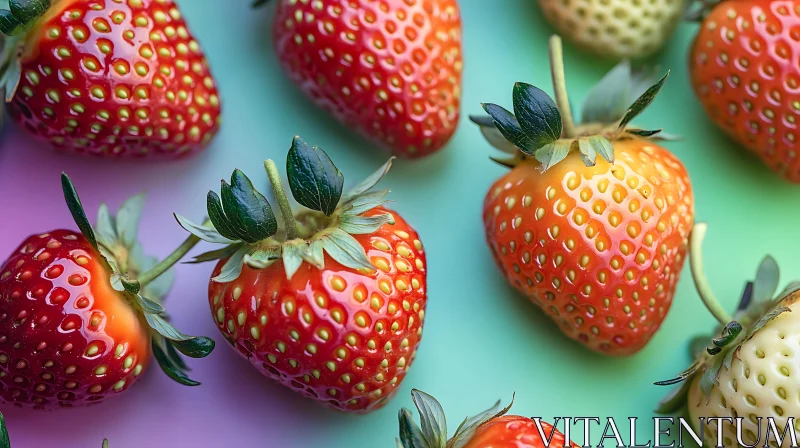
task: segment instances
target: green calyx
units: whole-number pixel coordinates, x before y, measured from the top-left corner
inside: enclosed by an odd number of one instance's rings
[[[9,436],[5,420],[2,414],[0,412],[0,448],[11,448]]]
[[[177,352],[196,359],[208,356],[214,348],[214,341],[210,338],[184,335],[169,323],[169,318],[161,303],[172,285],[173,273],[170,268],[198,242],[199,238],[192,236],[161,263],[154,257],[145,255],[137,240],[138,228],[144,204],[144,195],[137,195],[125,201],[114,216],[104,203],[99,208],[95,227],[90,224],[73,183],[66,174],[62,174],[62,187],[67,205],[78,227],[87,240],[100,255],[110,276],[109,280],[112,287],[122,295],[130,305],[140,313],[151,329],[151,341],[156,359],[166,374],[181,384],[194,386],[200,384],[186,377],[187,367]]]
[[[403,408],[399,413],[399,437],[396,441],[397,448],[461,448],[469,442],[478,428],[493,419],[505,415],[510,409],[513,404],[513,397],[511,403],[503,409],[500,400],[491,408],[475,416],[466,418],[457,428],[453,437],[448,440],[446,418],[442,406],[435,398],[417,389],[412,389],[412,398],[420,416],[420,426],[414,422],[410,410]]]
[[[731,368],[731,363],[738,354],[743,344],[751,339],[772,320],[784,313],[792,311],[787,306],[795,301],[800,290],[800,282],[791,283],[781,292],[777,294],[779,283],[779,268],[774,259],[768,255],[761,261],[754,281],[746,283],[737,311],[731,316],[721,307],[711,291],[703,272],[701,247],[707,228],[706,223],[696,223],[692,233],[690,243],[690,260],[692,275],[699,294],[705,305],[719,322],[720,326],[716,337],[697,337],[692,345],[692,353],[696,358],[692,365],[676,377],[668,380],[656,382],[656,385],[667,386],[681,383],[680,387],[673,390],[659,405],[656,411],[660,413],[672,413],[682,409],[686,402],[691,385],[695,378],[699,377],[699,387],[708,400],[712,389],[719,384],[720,375]]]
[[[9,0],[9,9],[0,9],[0,32],[7,36],[17,36],[22,35],[34,27],[41,16],[43,16],[51,6],[51,0]]]
[[[550,57],[556,101],[536,86],[519,82],[515,84],[513,91],[513,113],[496,104],[486,103],[482,106],[489,116],[471,116],[471,120],[480,127],[482,133],[491,144],[511,156],[494,160],[511,168],[528,157],[534,157],[541,165],[541,171],[546,171],[565,159],[571,151],[577,152],[586,166],[594,166],[598,155],[610,163],[614,161],[613,141],[634,138],[658,138],[662,130],[629,129],[630,122],[650,105],[663,86],[669,73],[658,79],[632,70],[629,62],[625,61],[610,71],[590,93],[582,107],[581,125],[574,123],[565,83],[561,39],[554,35],[550,42]]]
[[[27,34],[47,11],[54,1],[48,0],[8,0],[8,9],[0,9],[0,58],[0,96],[10,103],[16,93],[21,77],[21,64],[19,57]],[[1,130],[5,114],[4,108],[0,110],[0,128]]]
[[[211,225],[197,225],[181,215],[175,215],[179,224],[194,236],[210,243],[223,244],[223,248],[201,254],[192,262],[203,262],[227,258],[218,275],[211,280],[221,283],[230,282],[239,277],[245,265],[254,269],[265,269],[281,259],[288,280],[306,262],[319,269],[324,268],[326,253],[337,262],[349,268],[369,270],[374,269],[362,246],[352,235],[373,233],[386,224],[394,224],[394,217],[388,213],[366,216],[365,213],[385,203],[388,190],[370,191],[391,168],[392,158],[365,180],[347,192],[343,191],[344,177],[326,153],[319,147],[310,147],[299,137],[295,137],[287,155],[286,169],[289,186],[294,199],[306,209],[295,215],[274,162],[270,160],[265,161],[265,168],[281,213],[282,225],[278,223],[268,199],[254,188],[252,183],[242,171],[235,170],[229,183],[223,180],[220,195],[209,191],[207,205]]]

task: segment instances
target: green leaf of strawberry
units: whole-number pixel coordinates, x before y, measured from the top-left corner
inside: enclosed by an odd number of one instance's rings
[[[213,351],[215,344],[214,340],[207,337],[193,337],[185,340],[175,340],[171,341],[171,345],[175,347],[181,353],[192,358],[203,358],[209,355]]]
[[[223,283],[235,280],[241,274],[243,261],[245,256],[251,249],[245,245],[241,245],[230,257],[223,267],[219,275],[213,278],[212,281]]]
[[[221,235],[217,229],[215,228],[197,224],[186,218],[178,214],[174,214],[175,219],[177,220],[180,226],[190,233],[207,242],[222,244],[230,244],[235,241]],[[220,219],[219,214],[216,219]]]
[[[778,288],[780,275],[780,271],[776,261],[773,257],[767,255],[761,262],[758,268],[753,286],[752,295],[753,300],[761,302],[772,300]]]
[[[293,196],[298,203],[313,210],[320,211],[329,217],[333,213],[342,195],[344,177],[325,152],[319,147],[310,147],[297,135],[293,140],[292,145],[287,156],[287,168],[288,180]]]
[[[619,129],[623,129],[638,115],[651,104],[662,88],[670,73],[668,71],[658,82],[646,90],[630,107],[623,117],[620,124]]]
[[[514,85],[513,94],[514,113],[522,129],[532,142],[534,149],[538,149],[559,139],[563,130],[561,116],[557,106],[550,96],[540,89],[529,84],[519,82]]]
[[[340,203],[345,204],[366,193],[379,183],[382,178],[387,174],[390,169],[395,158],[391,157],[387,162],[382,165],[379,169],[374,172],[363,181],[358,184],[345,193],[341,198]]]
[[[11,446],[8,432],[4,417],[0,412],[0,448],[10,448]]]
[[[406,409],[401,409],[399,413],[399,419],[400,429],[399,433],[401,446],[404,448],[424,448],[429,446],[427,443],[421,430],[414,421],[410,411]]]
[[[482,105],[484,109],[491,117],[494,121],[495,125],[502,135],[510,142],[527,154],[532,155],[535,148],[532,141],[522,129],[520,124],[517,119],[512,113],[500,106],[490,103],[486,103]]]
[[[571,142],[565,140],[549,143],[536,150],[534,156],[541,164],[542,172],[546,171],[565,159],[569,153],[571,148]]]
[[[176,363],[168,357],[165,351],[161,344],[165,342],[163,338],[153,338],[151,344],[154,356],[154,357],[163,371],[172,379],[180,384],[188,386],[197,386],[201,383],[190,379]]]
[[[116,234],[121,244],[127,247],[133,247],[137,240],[138,230],[146,196],[139,194],[129,198],[121,205],[116,214]]]
[[[229,226],[238,237],[238,239],[249,243],[255,243],[275,234],[277,230],[277,222],[267,199],[253,187],[252,183],[244,173],[237,169],[232,173],[230,185],[223,180],[221,188],[222,205]]]
[[[414,389],[412,392],[412,398],[420,414],[421,426],[421,431],[429,446],[434,447],[442,447],[447,445],[447,432],[446,417],[443,409],[440,403],[427,393]]]
[[[472,122],[478,125],[481,132],[488,142],[497,149],[509,154],[516,154],[520,149],[507,139],[497,128],[493,119],[488,116],[477,116],[473,115],[469,117]]]
[[[612,143],[606,138],[602,136],[591,136],[586,138],[588,145],[599,155],[604,159],[610,163],[613,163],[615,157],[614,150]]]
[[[63,172],[61,178],[62,188],[65,200],[75,222],[81,232],[93,247],[98,248],[97,241],[93,228],[89,222],[77,192],[69,177]]]

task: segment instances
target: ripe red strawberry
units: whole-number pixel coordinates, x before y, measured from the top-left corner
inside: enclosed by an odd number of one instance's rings
[[[183,227],[206,241],[228,243],[228,247],[199,257],[201,261],[220,258],[208,288],[211,312],[222,334],[265,375],[312,398],[344,411],[366,412],[379,408],[394,394],[413,361],[421,337],[427,296],[425,251],[417,233],[398,213],[382,208],[388,190],[368,192],[389,169],[391,161],[351,191],[342,195],[343,176],[320,147],[310,148],[296,136],[286,162],[289,181],[295,200],[309,209],[293,215],[273,161],[265,162],[286,226],[277,236],[278,225],[270,206],[242,172],[235,171],[230,185],[223,181],[221,202],[215,192],[209,192],[208,211],[215,228],[197,226],[178,216]]]
[[[100,207],[96,232],[89,224],[70,180],[63,175],[64,194],[81,233],[70,230],[57,230],[28,237],[0,267],[0,400],[7,403],[38,408],[71,407],[99,402],[131,387],[148,366],[151,348],[164,371],[177,381],[187,385],[198,385],[184,375],[185,366],[175,349],[191,357],[205,357],[213,348],[213,341],[205,337],[197,338],[183,335],[165,321],[165,311],[158,301],[167,293],[172,275],[161,275],[177,260],[173,257],[159,264],[151,257],[144,256],[136,238],[138,222],[143,203],[142,196],[133,197],[123,205],[115,218],[104,205]],[[199,240],[193,238],[183,245],[176,256],[184,253]]]
[[[800,97],[796,94],[800,81],[800,72],[792,56],[798,49],[800,18],[800,0],[771,1],[755,0],[701,2],[696,15],[703,22],[691,49],[690,62],[691,79],[696,94],[712,121],[737,141],[759,157],[769,167],[792,182],[800,183],[800,158],[797,154],[795,140],[798,136],[796,122],[800,114]]]
[[[593,350],[615,356],[635,353],[646,345],[667,314],[680,273],[693,220],[693,196],[687,172],[678,159],[650,139],[660,132],[626,128],[632,119],[651,103],[667,76],[641,94],[629,109],[627,98],[643,81],[624,63],[613,70],[590,95],[583,107],[583,125],[574,126],[565,93],[559,39],[553,40],[553,55],[558,107],[547,94],[533,86],[519,83],[514,87],[514,114],[492,103],[483,106],[493,119],[474,118],[492,143],[514,154],[513,159],[501,161],[513,169],[494,184],[485,199],[483,213],[487,240],[496,261],[507,280],[557,322],[564,333]]]
[[[9,57],[11,64],[3,78],[10,114],[30,133],[64,151],[107,157],[177,158],[198,152],[208,144],[219,129],[220,107],[218,92],[204,55],[172,0],[60,0],[47,9],[48,0],[11,1],[11,20],[0,28],[6,35],[6,55],[20,54],[18,59]],[[15,2],[29,5],[15,8]]]
[[[431,396],[414,388],[412,396],[421,418],[421,428],[414,423],[409,409],[402,409],[399,414],[400,426],[400,437],[397,441],[398,448],[541,448],[557,447],[561,448],[567,446],[565,435],[546,422],[521,416],[511,416],[505,415],[510,409],[512,404],[501,410],[499,402],[492,408],[476,416],[465,419],[451,439],[447,440],[447,428],[445,414],[439,402]],[[577,448],[578,446],[569,440],[569,446]]]
[[[314,103],[328,111],[338,120],[398,156],[412,158],[425,156],[442,148],[454,133],[459,119],[462,61],[460,12],[455,0],[374,1],[318,0],[301,1],[279,0],[273,28],[274,45],[284,71]]]

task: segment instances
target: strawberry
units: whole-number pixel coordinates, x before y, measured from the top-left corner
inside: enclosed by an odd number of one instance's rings
[[[796,121],[800,113],[800,98],[797,93],[800,74],[796,64],[791,63],[799,36],[797,30],[800,25],[800,1],[773,1],[749,0],[720,2],[707,0],[699,3],[700,8],[695,8],[694,17],[702,20],[702,25],[695,39],[690,56],[690,71],[693,88],[711,120],[734,139],[760,158],[767,166],[792,182],[800,183],[800,161],[795,150]]]
[[[397,156],[411,158],[426,156],[442,148],[453,135],[459,119],[462,61],[460,12],[456,0],[383,1],[361,0],[300,1],[279,0],[274,20],[273,34],[275,49],[285,73],[317,105],[328,111],[342,124],[356,129],[363,135]]]
[[[615,0],[588,0],[582,1],[538,0],[544,17],[558,32],[577,46],[598,56],[617,60],[646,58],[661,50],[671,36],[681,19],[688,0],[653,0],[645,1]]]
[[[59,230],[33,235],[26,239],[0,267],[0,401],[19,406],[50,409],[96,403],[129,389],[147,367],[152,349],[159,364],[170,377],[185,385],[198,385],[184,374],[186,367],[177,352],[196,358],[207,356],[215,345],[209,338],[186,336],[170,325],[160,301],[169,288],[172,275],[166,270],[199,240],[193,236],[163,263],[144,255],[136,238],[139,219],[143,205],[143,196],[135,196],[124,203],[114,218],[104,204],[100,206],[96,230],[89,224],[73,185],[67,176],[63,174],[62,183],[67,204],[81,232]]]
[[[7,67],[1,79],[10,113],[30,133],[63,151],[107,157],[177,158],[198,152],[208,144],[219,129],[220,107],[218,92],[204,55],[172,0],[63,0],[57,1],[43,0],[10,0],[10,11],[1,11],[0,31],[6,34],[3,57]]]
[[[666,79],[666,75],[627,107],[648,78],[632,72],[626,62],[613,69],[591,93],[583,107],[583,125],[574,125],[564,85],[560,38],[551,39],[551,54],[558,105],[543,91],[529,84],[516,83],[513,94],[514,114],[494,104],[483,104],[490,117],[472,117],[490,141],[513,157],[498,161],[512,168],[491,187],[484,202],[483,213],[487,241],[498,265],[508,281],[560,325],[563,332],[591,349],[609,355],[629,355],[643,348],[659,327],[669,309],[682,264],[693,219],[693,197],[688,174],[678,159],[653,141],[661,130],[628,129],[629,122],[651,103]]]
[[[492,408],[476,416],[465,419],[456,431],[455,435],[448,440],[445,414],[439,402],[431,396],[414,388],[411,394],[421,418],[421,428],[414,423],[410,411],[402,408],[399,415],[400,427],[400,437],[397,441],[397,448],[535,448],[564,447],[568,445],[565,436],[551,425],[538,419],[504,415],[510,410],[511,405],[501,409],[499,402]],[[577,445],[569,440],[569,447],[577,448]]]
[[[690,264],[699,295],[715,318],[720,322],[721,329],[717,338],[699,337],[695,345],[696,359],[690,368],[674,379],[655,383],[661,385],[681,384],[661,404],[657,412],[671,413],[687,408],[693,424],[698,425],[701,418],[719,417],[733,419],[721,427],[713,423],[706,423],[704,432],[696,427],[696,433],[706,441],[706,446],[789,446],[790,432],[798,432],[792,425],[794,418],[800,414],[800,403],[797,399],[800,394],[796,357],[797,347],[800,342],[800,283],[794,282],[776,296],[779,280],[779,269],[774,259],[767,257],[760,264],[754,282],[747,283],[739,308],[732,317],[725,311],[713,295],[702,270],[701,249],[707,226],[702,223],[695,225],[690,244]],[[784,433],[785,443],[768,441],[767,437],[774,437],[775,431],[770,429],[772,419],[779,435]],[[739,435],[733,422],[738,416],[740,421]]]
[[[418,233],[397,213],[383,207],[388,190],[369,191],[390,168],[391,160],[348,193],[342,194],[343,176],[321,148],[309,148],[298,136],[294,139],[287,160],[288,181],[295,200],[307,208],[294,215],[273,161],[264,162],[285,224],[280,232],[270,205],[241,171],[235,170],[229,184],[223,180],[220,197],[209,191],[207,208],[213,227],[195,225],[181,216],[175,216],[185,229],[205,241],[227,244],[224,248],[199,256],[198,261],[219,259],[209,286],[209,303],[214,320],[225,338],[263,374],[326,405],[349,412],[366,412],[379,408],[393,395],[413,362],[421,336],[427,298],[426,257]]]

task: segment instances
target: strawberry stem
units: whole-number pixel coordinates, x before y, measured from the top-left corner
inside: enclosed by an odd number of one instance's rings
[[[566,86],[562,41],[558,35],[554,35],[550,38],[549,45],[549,49],[551,72],[556,102],[561,115],[564,135],[567,138],[576,136],[576,129],[573,118],[570,105]]]
[[[196,235],[190,235],[184,242],[167,257],[152,268],[139,276],[137,280],[142,287],[151,282],[167,271],[192,249],[200,240]]]
[[[707,229],[707,223],[696,223],[690,237],[689,247],[690,255],[690,264],[692,276],[697,290],[704,304],[714,317],[724,326],[731,322],[733,319],[722,307],[719,302],[714,296],[703,271],[702,262],[702,245]]]
[[[286,240],[296,239],[298,234],[297,223],[287,196],[282,184],[279,172],[275,163],[271,160],[265,160],[264,165],[276,199],[277,200],[286,229]]]

